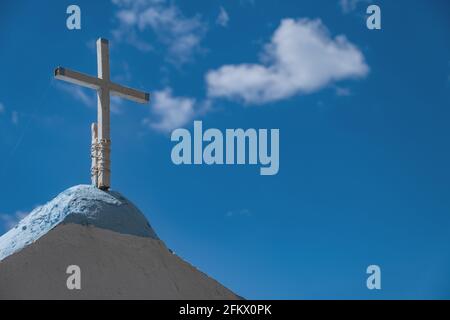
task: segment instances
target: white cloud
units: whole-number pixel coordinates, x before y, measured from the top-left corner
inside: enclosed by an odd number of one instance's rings
[[[188,97],[179,97],[173,96],[172,91],[169,87],[163,90],[153,93],[153,104],[151,107],[153,115],[157,117],[157,121],[152,120],[154,117],[144,119],[144,123],[154,129],[164,132],[169,132],[174,129],[181,127],[193,119],[195,113],[196,100]]]
[[[364,77],[368,73],[369,69],[360,50],[342,35],[331,38],[329,32],[320,20],[298,19],[283,19],[273,35],[270,43],[266,45],[260,64],[249,64],[225,65],[216,70],[209,71],[206,76],[209,97],[223,97],[244,102],[248,104],[261,104],[288,98],[297,94],[304,94],[316,91],[335,81],[350,78]]]
[[[228,24],[229,20],[229,16],[226,10],[225,10],[221,5],[219,14],[216,20],[216,24],[221,25],[219,26],[226,27]]]
[[[156,36],[159,42],[166,46],[169,60],[175,63],[184,63],[192,59],[193,55],[200,50],[200,43],[206,31],[206,25],[198,15],[191,17],[186,17],[177,6],[164,0],[140,0],[136,1],[124,0],[113,0],[113,2],[119,9],[116,14],[119,23],[119,27],[113,31],[113,35],[119,40],[126,41],[132,45],[143,51],[148,51],[153,49],[149,42],[141,39],[142,33],[148,30],[152,31]]]
[[[339,0],[339,5],[341,8],[342,12],[346,14],[352,12],[356,10],[357,6],[361,3],[368,3],[371,1],[367,0]],[[364,12],[365,14],[365,9]]]
[[[15,211],[17,212],[11,215],[7,214],[0,214],[0,221],[6,230],[8,230],[16,226],[18,222],[28,215],[29,212],[19,211]]]

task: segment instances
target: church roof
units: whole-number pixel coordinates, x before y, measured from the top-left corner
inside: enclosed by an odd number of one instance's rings
[[[118,192],[110,191],[103,191],[93,186],[85,185],[79,185],[68,189],[46,204],[35,209],[27,216],[19,222],[16,226],[0,237],[0,261],[16,252],[33,243],[59,224],[73,223],[83,225],[91,225],[102,229],[106,229],[120,233],[155,239],[159,239],[143,214],[128,200]]]

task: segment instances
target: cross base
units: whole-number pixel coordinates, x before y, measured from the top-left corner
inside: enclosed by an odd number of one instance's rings
[[[91,166],[91,180],[93,185],[102,190],[108,190],[110,187],[110,150],[111,140],[107,139],[98,139],[98,128],[96,123],[93,123],[91,129],[92,127],[91,158],[92,159]]]

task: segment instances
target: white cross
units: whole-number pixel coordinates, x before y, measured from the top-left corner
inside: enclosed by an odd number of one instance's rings
[[[98,99],[98,122],[92,124],[92,166],[91,171],[92,183],[99,188],[106,190],[110,188],[110,146],[111,142],[110,137],[110,94],[114,95],[141,103],[148,103],[150,94],[125,87],[110,81],[110,75],[108,40],[100,38],[96,41],[97,47],[97,55],[98,77],[94,77],[68,69],[60,67],[56,68],[54,74],[56,79],[62,80],[96,90]]]

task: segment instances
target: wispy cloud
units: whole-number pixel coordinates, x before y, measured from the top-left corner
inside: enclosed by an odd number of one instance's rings
[[[450,84],[450,59],[448,62],[448,71],[447,84]]]
[[[125,84],[131,81],[132,80],[132,76],[128,62],[123,62],[121,65],[120,73],[112,76],[112,80],[117,83],[124,84]]]
[[[28,215],[29,212],[21,211],[17,211],[13,214],[1,214],[0,212],[0,222],[5,230],[8,230],[16,226],[18,222]]]
[[[198,14],[192,17],[186,17],[177,6],[164,0],[141,0],[137,1],[125,0],[111,0],[117,7],[116,17],[119,23],[118,27],[112,31],[113,36],[118,40],[127,42],[140,50],[145,51],[153,50],[153,47],[146,38],[145,31],[150,31],[155,35],[157,40],[167,48],[167,59],[172,62],[178,64],[182,64],[191,60],[196,52],[202,51],[200,44],[207,30],[207,26]]]
[[[11,110],[10,116],[6,116],[10,118],[12,124],[14,125],[18,125],[19,123],[19,114],[17,111],[13,110],[12,112]],[[0,116],[2,116],[3,114],[7,115],[6,108],[3,103],[0,102]]]
[[[216,24],[221,25],[219,26],[225,27],[228,25],[229,19],[230,19],[228,14],[226,10],[221,5],[219,14],[216,20]]]
[[[341,87],[336,86],[335,89],[336,95],[339,96],[350,96],[351,94],[351,90],[349,88]]]
[[[122,112],[122,107],[124,103],[124,99],[120,97],[116,96],[111,96],[110,101],[110,110],[112,114],[121,114]]]
[[[68,94],[76,100],[80,102],[84,105],[91,108],[96,108],[97,104],[97,98],[95,90],[87,89],[76,85],[61,83],[63,82],[58,82],[54,84],[57,88]],[[123,104],[123,99],[119,97],[115,96],[111,96],[110,101],[110,107],[111,113],[115,114],[119,114],[122,112],[121,108]]]
[[[250,210],[246,209],[241,209],[239,210],[231,210],[226,212],[226,217],[246,216],[248,216],[247,217],[252,215]]]
[[[341,9],[344,14],[347,14],[356,10],[359,4],[366,3],[366,4],[372,2],[369,0],[339,0],[339,5]],[[364,12],[365,14],[365,9]]]
[[[274,34],[270,43],[266,44],[262,55],[261,64],[251,64],[225,65],[216,70],[209,71],[206,76],[209,97],[214,98],[222,97],[243,102],[247,104],[262,104],[288,98],[298,94],[305,94],[314,92],[334,82],[344,79],[362,77],[366,76],[369,70],[361,51],[342,34],[331,39],[329,32],[319,19],[312,20],[306,19],[283,19]]]
[[[95,91],[93,90],[84,88],[77,85],[69,84],[61,82],[55,82],[55,86],[59,89],[68,94],[80,102],[84,105],[90,107],[95,107],[97,102],[96,95]]]
[[[255,0],[239,0],[239,4],[242,6],[247,6],[247,5],[251,6],[255,6]]]
[[[18,125],[19,123],[19,113],[17,111],[13,111],[11,114],[11,121],[14,125]]]
[[[143,122],[150,127],[159,131],[168,132],[183,125],[192,120],[195,114],[195,108],[197,103],[195,99],[187,97],[177,97],[172,94],[172,91],[169,87],[163,90],[155,92],[153,96],[154,101],[151,107],[152,111],[152,115],[151,118],[146,118]]]

